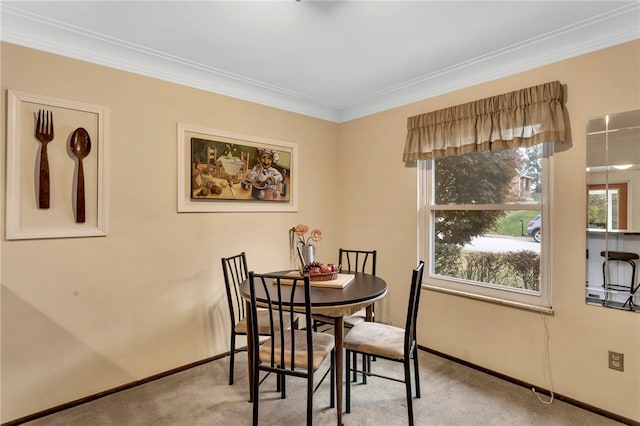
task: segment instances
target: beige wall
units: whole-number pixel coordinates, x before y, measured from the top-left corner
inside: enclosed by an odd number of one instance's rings
[[[299,222],[323,228],[326,237],[319,247],[321,259],[334,258],[338,245],[379,249],[379,273],[390,285],[389,296],[379,305],[380,318],[402,325],[411,270],[416,260],[416,170],[401,161],[408,116],[553,80],[565,83],[573,144],[556,155],[554,212],[553,271],[555,316],[551,317],[431,292],[423,293],[419,343],[618,414],[640,421],[640,367],[640,315],[584,305],[584,227],[580,218],[584,217],[585,157],[585,119],[603,114],[639,108],[640,42],[634,42],[339,125],[19,47],[2,43],[2,126],[5,130],[6,89],[15,89],[110,107],[108,176],[109,230],[105,238],[2,241],[2,422],[7,421],[226,351],[229,336],[219,258],[244,249],[257,272],[288,266],[287,228]],[[300,209],[298,213],[176,213],[176,124],[180,122],[298,143],[300,156]],[[625,353],[625,373],[606,369],[606,353],[610,349]],[[547,348],[551,369],[545,370]]]
[[[265,272],[289,267],[288,229],[299,222],[325,230],[325,239],[317,246],[320,258],[336,261],[339,234],[337,145],[338,124],[315,119],[8,44],[2,44],[2,188],[5,174],[5,122],[6,88],[101,105],[109,107],[108,173],[108,237],[10,241],[2,240],[2,422],[7,421],[228,351],[228,317],[220,258],[246,250],[251,269]],[[176,178],[177,122],[297,143],[299,152],[300,182],[299,213],[177,213]],[[62,136],[51,143],[64,143]],[[4,195],[1,221],[4,225]]]
[[[404,306],[410,278],[409,269],[414,265],[417,242],[416,169],[405,166],[401,160],[406,132],[406,117],[555,80],[566,86],[566,104],[573,143],[556,153],[553,206],[552,276],[554,317],[430,291],[423,293],[420,313],[419,344],[527,382],[640,422],[640,315],[585,305],[585,214],[586,120],[591,117],[640,108],[640,42],[637,41],[536,69],[510,77],[465,89],[343,124],[339,146],[343,185],[342,199],[344,219],[341,223],[345,244],[371,243],[380,251],[378,270],[381,276],[391,278],[394,291],[383,302],[378,315],[400,325],[404,311],[394,308]],[[607,368],[608,349],[625,353],[625,370],[621,373]],[[356,159],[366,155],[366,164]]]

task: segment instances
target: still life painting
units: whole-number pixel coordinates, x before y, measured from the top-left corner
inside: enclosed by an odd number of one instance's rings
[[[192,173],[191,178],[192,199],[213,199],[236,200],[288,202],[290,194],[288,188],[290,184],[291,153],[281,148],[276,149],[271,146],[253,146],[206,139],[191,138]]]
[[[179,125],[179,154],[184,152],[184,157],[179,160],[179,177],[185,178],[179,185],[179,211],[294,211],[298,208],[295,203],[296,193],[296,144],[292,143],[210,129],[197,128],[192,126]]]

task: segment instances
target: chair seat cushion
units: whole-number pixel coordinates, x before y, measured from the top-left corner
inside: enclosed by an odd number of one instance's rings
[[[355,314],[348,316],[344,317],[344,326],[350,328],[351,328],[360,323],[366,321],[366,312],[363,311],[362,313],[359,312]]]
[[[262,335],[270,334],[270,325],[269,312],[266,310],[258,310],[258,324],[259,334]],[[234,329],[235,329],[236,334],[247,334],[247,316],[241,320],[237,322]],[[288,329],[290,326],[290,322],[287,316],[283,321],[285,329]],[[275,330],[279,329],[279,324],[274,324]]]
[[[313,371],[317,370],[327,356],[334,348],[334,336],[330,334],[313,332]],[[305,330],[294,330],[295,336],[295,368],[300,368],[310,370],[307,365],[306,334]],[[271,338],[264,341],[260,346],[260,361],[267,363],[271,363]],[[285,362],[288,368],[291,364],[291,332],[284,332]],[[274,350],[274,361],[278,363],[281,355],[280,340],[280,332],[274,334],[273,339],[275,343]]]
[[[600,255],[603,257],[607,257],[610,260],[616,260],[625,261],[636,260],[640,258],[640,256],[636,253],[627,252],[611,251],[601,251]]]
[[[349,330],[344,339],[344,345],[345,349],[363,352],[369,354],[382,356],[393,359],[402,360],[404,356],[404,329],[385,324],[372,322],[361,322]]]
[[[363,309],[353,314],[348,316],[343,317],[344,322],[344,326],[350,328],[362,322],[366,321],[366,309]],[[311,316],[315,320],[323,323],[332,324],[334,322],[333,318],[318,314],[315,314]]]

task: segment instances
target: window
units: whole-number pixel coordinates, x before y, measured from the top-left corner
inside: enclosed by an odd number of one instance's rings
[[[551,232],[550,210],[553,143],[564,143],[566,136],[564,118],[564,88],[558,80],[410,117],[407,121],[407,134],[403,156],[404,161],[416,160],[419,167],[419,257],[427,262],[424,284],[433,289],[550,313],[551,304],[549,272],[552,258],[549,243]]]
[[[588,198],[587,202],[588,208],[588,228],[593,229],[605,229],[605,224],[609,224],[608,230],[621,229],[627,229],[627,183],[612,183],[607,185],[588,185]]]
[[[552,143],[541,143],[532,146],[463,154],[419,161],[420,257],[427,262],[425,284],[432,289],[545,311],[551,307],[548,275],[549,265],[550,229],[549,210]]]

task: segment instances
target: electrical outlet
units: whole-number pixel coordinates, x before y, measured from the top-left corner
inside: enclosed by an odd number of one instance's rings
[[[612,369],[620,371],[624,371],[624,354],[611,351],[608,352],[609,355],[608,358],[608,365],[610,369]]]

